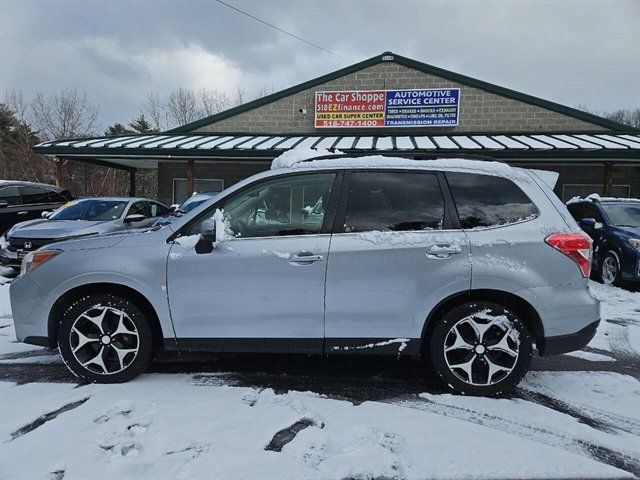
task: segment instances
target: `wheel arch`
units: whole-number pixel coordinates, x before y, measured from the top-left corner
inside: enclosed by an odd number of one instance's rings
[[[163,333],[157,312],[149,300],[142,294],[131,287],[115,283],[103,282],[101,283],[91,283],[75,287],[67,291],[59,297],[53,305],[49,313],[48,322],[48,339],[50,348],[55,348],[57,344],[58,329],[60,324],[60,317],[72,302],[81,296],[100,293],[101,294],[111,294],[118,295],[131,301],[140,309],[148,320],[153,334],[154,348],[156,352],[163,347]]]
[[[474,301],[490,301],[511,309],[518,313],[536,342],[537,349],[541,354],[544,350],[544,328],[539,314],[531,304],[521,297],[509,292],[499,290],[487,289],[475,289],[456,293],[444,299],[433,308],[429,314],[423,326],[420,342],[420,355],[424,356],[432,330],[435,326],[437,319],[442,317],[447,312],[453,308],[462,304]]]

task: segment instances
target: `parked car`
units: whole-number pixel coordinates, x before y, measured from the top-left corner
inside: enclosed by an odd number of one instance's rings
[[[100,197],[82,199],[69,202],[54,212],[43,212],[43,218],[19,223],[15,225],[4,235],[0,239],[0,263],[10,267],[19,268],[26,254],[48,244],[64,240],[126,229],[137,228],[151,225],[160,217],[169,213],[168,207],[152,200],[140,198]]]
[[[576,197],[567,203],[568,210],[579,223],[581,227],[593,240],[593,275],[599,280],[608,285],[620,286],[625,282],[640,283],[640,199],[606,198],[594,194],[587,197]]]
[[[56,209],[74,198],[70,191],[56,186],[38,183],[16,181],[0,180],[0,236],[17,223],[36,218],[40,218],[42,212]]]
[[[217,194],[218,193],[200,192],[195,193],[181,204],[175,204],[170,207],[171,211],[170,214],[159,219],[155,223],[155,225],[162,226],[170,224],[175,217],[179,217],[192,210]]]
[[[542,356],[582,349],[594,335],[599,322],[599,303],[589,293],[591,243],[546,182],[547,175],[494,162],[453,159],[423,161],[375,157],[318,159],[264,172],[239,182],[164,228],[126,235],[98,236],[49,245],[26,256],[20,277],[11,283],[10,294],[17,339],[26,343],[58,348],[71,372],[87,381],[108,383],[128,381],[144,371],[155,356],[171,351],[283,352],[313,354],[375,354],[420,357],[452,389],[467,394],[495,395],[513,388],[528,370],[534,344]],[[314,215],[304,214],[326,199]]]

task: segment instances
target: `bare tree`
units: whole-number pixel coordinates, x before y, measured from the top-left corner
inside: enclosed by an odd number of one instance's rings
[[[59,93],[46,96],[39,92],[31,103],[32,122],[36,128],[40,136],[45,139],[52,139],[69,138],[94,134],[100,107],[89,102],[84,92],[80,93],[74,88],[62,89]]]
[[[153,129],[160,131],[165,130],[168,125],[166,106],[165,102],[157,91],[151,91],[146,96],[141,105],[141,113],[150,119]]]
[[[168,95],[166,104],[168,117],[172,125],[181,125],[189,123],[198,119],[201,117],[196,96],[193,91],[182,88],[173,91]]]
[[[231,106],[231,102],[229,98],[225,93],[215,89],[203,89],[199,93],[200,108],[202,116],[209,116],[229,108]]]

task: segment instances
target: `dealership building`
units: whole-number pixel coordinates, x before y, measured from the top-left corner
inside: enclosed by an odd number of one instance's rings
[[[158,199],[166,204],[179,203],[194,191],[219,191],[246,177],[269,168],[273,159],[291,148],[300,147],[335,150],[351,154],[394,154],[420,159],[454,155],[491,157],[513,165],[552,170],[560,174],[555,193],[564,200],[579,195],[594,193],[620,197],[640,197],[640,129],[629,127],[579,110],[388,52],[375,57],[236,107],[162,133],[58,140],[34,146],[34,152],[54,156],[58,159],[91,163],[130,171],[131,191],[135,192],[135,172],[141,169],[158,169]]]

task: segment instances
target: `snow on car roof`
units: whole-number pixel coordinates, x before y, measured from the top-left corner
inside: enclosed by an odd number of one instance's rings
[[[529,177],[521,173],[516,169],[504,163],[496,161],[458,158],[443,158],[424,160],[417,160],[398,157],[380,155],[358,156],[347,156],[339,151],[331,152],[323,149],[315,150],[308,148],[295,148],[284,153],[272,161],[271,170],[288,169],[295,170],[323,168],[409,168],[430,170],[434,169],[462,171],[498,176],[521,180],[530,181]]]
[[[585,197],[577,196],[572,198],[566,202],[567,205],[577,203],[585,202],[589,203],[598,202],[629,202],[640,203],[640,199],[633,198],[615,197],[603,197],[596,193],[593,193]]]

